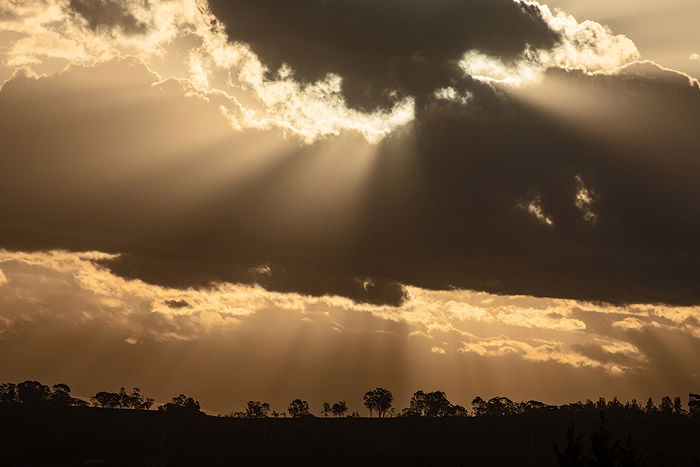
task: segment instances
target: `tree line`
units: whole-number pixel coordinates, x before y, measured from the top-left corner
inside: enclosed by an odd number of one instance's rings
[[[450,403],[444,391],[416,391],[410,398],[409,406],[397,412],[393,405],[394,399],[392,392],[384,388],[376,388],[366,392],[362,397],[363,405],[369,412],[370,417],[426,417],[430,418],[449,417],[513,416],[537,412],[580,412],[623,411],[649,415],[700,416],[700,394],[689,393],[686,408],[680,396],[673,398],[664,395],[657,406],[651,397],[642,405],[635,399],[623,403],[616,397],[610,400],[601,397],[596,401],[589,400],[559,405],[553,405],[534,400],[516,402],[506,397],[494,397],[487,400],[477,397],[471,401],[471,411],[462,406]],[[26,381],[19,383],[0,383],[0,406],[47,407],[90,406],[112,409],[151,410],[155,399],[143,396],[139,387],[127,392],[123,386],[118,392],[101,391],[90,397],[89,402],[71,395],[71,388],[61,382],[50,387],[35,381]],[[249,400],[243,410],[231,413],[224,416],[239,418],[250,418],[287,417],[298,418],[314,416],[307,401],[297,398],[290,402],[286,410],[280,412],[272,409],[269,403]],[[156,408],[160,412],[184,415],[189,414],[203,414],[199,402],[190,396],[181,394]],[[346,401],[341,400],[334,403],[323,402],[320,412],[324,417],[360,417],[359,411],[350,412]]]

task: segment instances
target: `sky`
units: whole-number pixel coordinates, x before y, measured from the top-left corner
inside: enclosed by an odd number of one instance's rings
[[[0,381],[67,382],[78,397],[133,386],[161,402],[183,392],[196,397],[210,414],[234,412],[249,399],[267,401],[280,411],[297,396],[319,409],[323,401],[343,400],[359,411],[363,392],[380,385],[393,391],[400,409],[415,390],[444,390],[452,402],[468,406],[475,395],[560,403],[602,396],[641,399],[699,391],[700,309],[700,189],[695,178],[700,166],[700,41],[691,22],[700,7],[693,2],[562,0],[548,4],[508,0],[273,0],[253,2],[242,0],[11,0],[0,9]]]

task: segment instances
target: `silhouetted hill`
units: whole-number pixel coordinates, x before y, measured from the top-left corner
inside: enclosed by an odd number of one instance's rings
[[[565,447],[567,427],[574,421],[576,436],[582,435],[583,446],[590,444],[590,434],[599,429],[600,420],[596,412],[579,413],[543,412],[510,416],[427,418],[412,417],[380,419],[356,418],[287,418],[241,419],[200,415],[182,416],[153,411],[108,409],[88,407],[31,407],[0,407],[0,466],[134,465],[169,466],[181,465],[352,466],[378,465],[387,466],[558,466],[554,446]],[[609,413],[607,426],[611,445],[618,441],[623,444],[630,439],[644,462],[631,465],[666,466],[697,466],[700,455],[700,417],[649,415],[634,413]]]

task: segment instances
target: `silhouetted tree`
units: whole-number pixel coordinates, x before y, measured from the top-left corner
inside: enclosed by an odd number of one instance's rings
[[[421,390],[414,392],[409,402],[409,408],[403,411],[405,415],[414,416],[421,416],[425,415],[426,411],[426,393]]]
[[[596,403],[596,408],[598,411],[602,411],[606,409],[607,407],[607,403],[605,398],[603,397],[599,397],[598,401]]]
[[[683,409],[682,400],[680,396],[676,396],[673,401],[673,413],[678,415],[682,415],[685,414],[685,410]]]
[[[332,414],[337,417],[340,417],[346,414],[348,411],[347,405],[345,401],[340,401],[332,405],[331,410]]]
[[[450,410],[450,415],[456,417],[466,417],[468,416],[468,412],[466,408],[460,405],[453,405]]]
[[[690,393],[689,392],[688,411],[689,415],[693,416],[700,415],[700,394]]]
[[[45,405],[49,401],[50,391],[49,387],[36,381],[25,381],[17,385],[17,398],[19,403],[28,406],[38,406]]]
[[[379,418],[382,418],[391,407],[393,400],[393,395],[389,390],[382,388],[377,388],[367,392],[363,397],[364,406],[369,409],[371,417],[373,412],[377,412]]]
[[[454,407],[449,401],[443,391],[426,392],[418,391],[412,395],[410,402],[410,406],[406,414],[408,415],[434,417],[441,417],[454,415],[455,411]]]
[[[509,399],[505,397],[495,397],[486,402],[478,396],[472,401],[473,411],[476,416],[490,415],[495,416],[503,416],[516,414],[518,410],[517,406]]]
[[[327,417],[330,412],[331,414],[331,406],[329,402],[324,402],[323,405],[322,412],[325,417]]]
[[[90,399],[94,406],[98,407],[107,408],[116,408],[120,407],[120,399],[118,393],[112,393],[101,391],[94,395]]]
[[[621,403],[617,397],[613,397],[613,399],[612,400],[608,402],[607,407],[608,410],[620,410],[623,408],[623,404]]]
[[[308,402],[300,399],[294,399],[289,405],[287,411],[289,415],[295,418],[303,417],[311,415],[309,411],[309,406]]]
[[[0,405],[22,405],[30,407],[46,406],[50,405],[55,406],[75,406],[86,405],[87,403],[81,399],[73,398],[70,394],[71,390],[68,385],[61,383],[55,384],[51,388],[36,381],[26,381],[18,384],[10,383],[4,383],[0,384]]]
[[[102,391],[91,397],[91,401],[95,406],[105,408],[115,408],[134,409],[147,410],[151,408],[154,402],[153,398],[145,398],[140,392],[140,388],[133,388],[131,394],[127,393],[123,386],[118,393],[113,393]]]
[[[581,438],[582,437],[575,434],[575,424],[571,423],[567,430],[566,439],[566,443],[562,452],[555,444],[555,452],[558,464],[561,467],[581,467],[585,466],[585,460]]]
[[[181,393],[180,395],[172,399],[172,401],[158,407],[158,410],[169,415],[185,416],[200,415],[204,413],[200,410],[200,406],[199,402]]]
[[[645,413],[649,414],[656,413],[657,409],[653,401],[652,397],[649,397],[645,406]]]
[[[69,386],[65,384],[59,383],[52,386],[50,397],[53,404],[61,406],[67,406],[71,405],[71,401],[72,397],[70,396],[71,390]]]
[[[17,391],[17,385],[13,383],[2,383],[0,386],[0,404],[7,405],[14,404],[18,404],[19,402]]]
[[[626,409],[635,412],[641,412],[642,410],[641,406],[639,404],[636,399],[632,399],[632,401],[628,402],[625,406]]]
[[[120,395],[122,407],[134,409],[147,410],[151,408],[154,402],[153,398],[147,398],[143,396],[140,392],[140,388],[134,387],[130,395],[126,395],[124,390],[122,390]]]
[[[664,396],[661,400],[659,407],[659,410],[662,414],[669,415],[673,413],[673,403],[672,399],[668,396]]]
[[[246,408],[244,413],[246,418],[266,418],[270,411],[270,405],[266,402],[262,403],[259,401],[248,401]]]
[[[526,402],[520,402],[515,409],[515,413],[532,413],[544,411],[552,411],[557,410],[557,407],[552,405],[546,404],[542,402],[534,400],[531,400]]]
[[[77,398],[71,397],[71,389],[68,385],[61,383],[53,385],[49,396],[51,404],[55,406],[61,406],[65,407],[70,406],[82,406],[87,405],[87,402]]]
[[[473,412],[475,416],[482,416],[487,414],[487,406],[485,401],[480,397],[478,396],[471,401],[471,403]]]

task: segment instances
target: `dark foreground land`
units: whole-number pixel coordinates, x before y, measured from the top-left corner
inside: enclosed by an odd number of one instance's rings
[[[602,430],[598,414],[541,413],[499,417],[370,419],[364,418],[238,419],[206,416],[176,417],[154,411],[133,411],[77,407],[59,407],[31,410],[19,407],[0,409],[0,466],[129,465],[173,466],[177,465],[352,466],[562,466],[555,453],[555,444],[563,451],[567,443],[567,428],[575,421],[575,440],[579,438],[584,456],[591,448],[591,438],[605,437],[597,444],[627,451],[628,464],[621,458],[602,465],[700,466],[700,417],[653,416],[625,413],[608,415]],[[577,450],[576,443],[568,442],[569,449]]]

